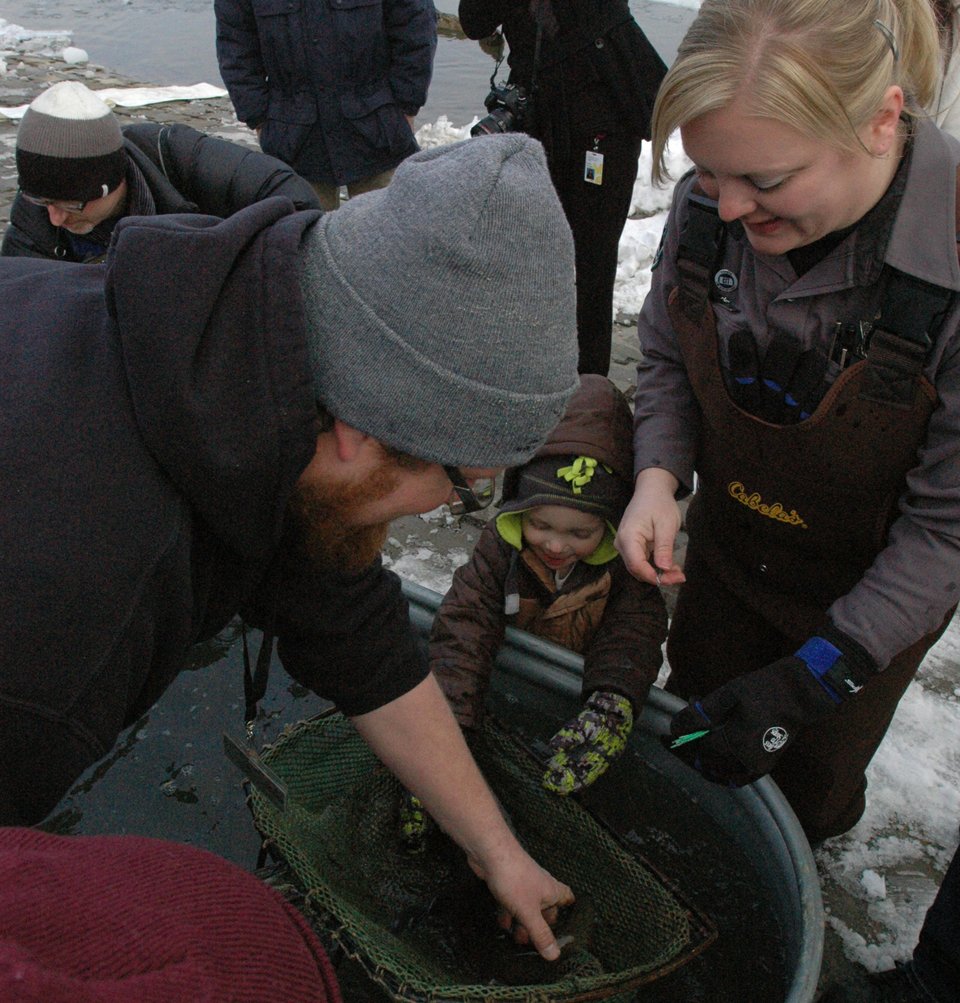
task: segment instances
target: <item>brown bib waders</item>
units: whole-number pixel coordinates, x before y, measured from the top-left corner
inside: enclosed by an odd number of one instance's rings
[[[856,584],[882,548],[937,399],[935,389],[921,373],[923,352],[883,330],[875,331],[868,356],[840,374],[810,418],[795,425],[773,425],[740,409],[729,396],[721,371],[714,314],[707,298],[713,269],[708,263],[680,259],[681,283],[670,295],[670,312],[688,374],[703,416],[696,466],[699,485],[687,512],[688,559],[666,650],[672,671],[666,688],[684,698],[707,694],[728,680],[794,652],[824,621],[827,608]],[[813,842],[848,830],[860,817],[865,807],[865,770],[887,729],[898,702],[926,652],[949,622],[949,614],[941,627],[896,656],[881,674],[819,725],[809,728],[784,754],[773,775]]]

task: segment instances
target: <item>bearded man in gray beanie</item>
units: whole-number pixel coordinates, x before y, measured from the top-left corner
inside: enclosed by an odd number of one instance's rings
[[[225,220],[193,215],[126,218],[116,226],[105,270],[24,259],[0,259],[0,349],[6,385],[0,406],[0,465],[6,479],[0,515],[0,824],[33,824],[45,816],[84,768],[108,752],[120,731],[148,709],[177,674],[192,643],[221,629],[237,612],[276,641],[283,666],[296,680],[339,705],[380,757],[462,847],[527,939],[548,959],[559,953],[547,921],[572,893],[529,858],[506,825],[414,640],[397,577],[383,569],[379,554],[390,519],[430,510],[452,497],[477,505],[478,481],[527,459],[556,423],[577,383],[573,244],[538,143],[518,134],[426,151],[404,161],[389,187],[353,199],[335,213],[297,212],[287,199],[267,199]]]

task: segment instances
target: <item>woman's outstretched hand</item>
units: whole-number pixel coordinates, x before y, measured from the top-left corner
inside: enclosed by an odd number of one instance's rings
[[[682,583],[685,579],[681,567],[674,561],[674,544],[681,525],[681,515],[675,496],[679,483],[674,475],[662,468],[646,468],[637,476],[634,493],[620,521],[615,544],[628,570],[638,579],[656,585],[672,585]]]

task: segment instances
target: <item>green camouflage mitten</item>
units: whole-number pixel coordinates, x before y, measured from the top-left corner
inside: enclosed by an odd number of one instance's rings
[[[419,798],[404,789],[401,794],[398,808],[399,838],[406,850],[411,853],[419,853],[423,851],[428,833],[434,824]]]
[[[595,782],[624,750],[633,725],[633,712],[631,702],[622,695],[607,691],[597,691],[592,694],[577,717],[569,721],[553,736],[548,745],[555,752],[547,764],[542,783],[545,789],[561,795],[567,795],[579,791]]]

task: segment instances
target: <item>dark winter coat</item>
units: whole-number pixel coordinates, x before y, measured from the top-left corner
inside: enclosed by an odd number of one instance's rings
[[[285,164],[256,150],[202,133],[186,125],[163,125],[142,123],[123,127],[124,147],[130,162],[139,172],[152,198],[156,215],[193,212],[225,217],[260,200],[276,195],[291,199],[299,210],[319,207],[312,187]],[[51,223],[46,209],[28,202],[18,193],[12,205],[10,224],[4,236],[0,254],[8,256],[48,257],[63,261],[83,260],[75,252],[68,233]]]
[[[219,68],[239,118],[252,128],[259,128],[263,150],[282,159],[312,181],[341,185],[367,178],[393,168],[418,148],[405,115],[414,115],[426,100],[436,46],[436,12],[430,0],[215,0]]]
[[[462,726],[469,728],[479,725],[493,664],[508,625],[525,630],[584,655],[583,699],[596,690],[612,690],[628,696],[637,708],[641,706],[660,669],[667,622],[663,599],[656,588],[631,577],[620,558],[598,567],[579,562],[559,590],[552,574],[527,547],[519,553],[489,523],[484,529],[467,564],[458,569],[433,624],[430,646],[430,665]],[[515,615],[504,612],[505,582],[513,571],[521,607]]]
[[[598,690],[612,690],[627,696],[638,710],[659,672],[667,625],[666,608],[660,590],[631,576],[618,555],[601,563],[579,560],[559,589],[554,575],[528,546],[508,542],[496,523],[487,523],[469,562],[458,569],[434,621],[429,648],[430,665],[462,726],[470,728],[479,724],[494,660],[508,626],[518,627],[584,655],[583,698]],[[565,457],[590,456],[608,467],[625,488],[620,508],[629,500],[632,481],[631,414],[620,392],[606,378],[584,376],[561,421],[527,466],[548,457],[562,464]],[[525,499],[535,506],[538,496],[525,496],[516,467],[504,478],[504,508],[520,513]]]
[[[535,84],[533,121],[523,128],[543,143],[548,153],[565,150],[575,140],[599,133],[631,133],[646,139],[650,137],[650,117],[656,92],[667,68],[630,13],[627,0],[557,0],[545,5],[556,19],[557,31],[543,30],[535,69],[537,26],[528,3],[515,0],[460,0],[458,18],[467,37],[482,39],[501,27],[509,47],[510,82],[529,90]]]
[[[397,578],[376,564],[353,576],[318,571],[285,537],[285,517],[291,490],[315,451],[317,414],[307,354],[297,261],[300,237],[319,213],[295,213],[288,199],[267,199],[223,221],[205,216],[130,217],[118,223],[106,266],[60,264],[34,259],[0,259],[0,361],[5,387],[0,403],[0,462],[5,484],[0,510],[0,823],[34,823],[45,815],[83,769],[108,751],[120,730],[149,708],[175,676],[191,643],[220,629],[240,608],[257,627],[273,621],[284,666],[298,681],[336,702],[349,715],[371,711],[414,687],[427,672],[411,633]]]

